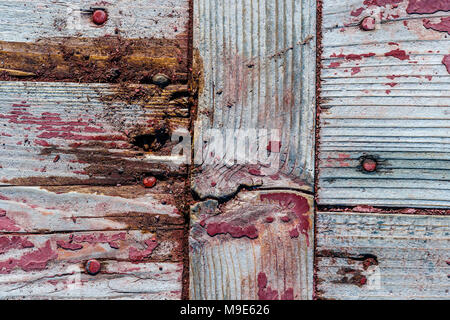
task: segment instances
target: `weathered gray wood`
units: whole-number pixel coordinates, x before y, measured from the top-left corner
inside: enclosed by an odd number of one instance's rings
[[[333,1],[325,0],[323,4],[323,39],[320,129],[318,194],[318,202],[322,205],[355,205],[362,204],[386,206],[421,207],[450,207],[450,200],[448,156],[450,137],[450,120],[448,116],[450,77],[443,59],[450,49],[447,33],[424,27],[424,18],[436,23],[450,16],[448,11],[442,10],[431,13],[418,14],[413,12],[431,12],[432,10],[417,10],[415,1],[371,2],[360,0]],[[376,157],[379,163],[377,172],[366,173],[361,170],[361,157]],[[362,31],[358,24],[367,16],[375,17],[378,24],[374,31]],[[435,2],[436,7],[448,10],[445,1]]]
[[[192,207],[190,242],[190,298],[205,300],[213,299],[266,300],[285,300],[312,299],[313,294],[314,222],[312,197],[299,192],[283,191],[243,191],[238,194],[236,198],[219,207],[217,201],[209,200]]]
[[[138,135],[156,135],[162,127],[168,134],[180,128],[188,128],[188,107],[171,98],[172,94],[186,90],[185,86],[174,85],[154,96],[148,101],[137,99],[131,102],[123,101],[120,94],[124,90],[117,86],[101,84],[3,82],[0,85],[0,123],[1,130],[0,181],[5,184],[38,184],[43,185],[54,184],[81,183],[114,184],[134,181],[140,174],[150,172],[161,173],[165,170],[181,173],[185,172],[183,156],[171,156],[172,145],[169,139],[160,151],[144,150],[142,146],[132,145]],[[155,86],[147,85],[148,90],[153,90]],[[169,120],[165,119],[165,115],[173,115]],[[130,86],[128,90],[135,91],[134,87]]]
[[[107,187],[93,187],[83,186],[38,188],[34,187],[0,187],[0,299],[14,299],[24,297],[28,299],[96,299],[177,299],[181,298],[184,220],[179,211],[173,204],[174,200],[160,184],[150,191],[141,186]],[[101,261],[102,271],[93,277],[85,272],[85,263],[92,258]]]
[[[230,196],[242,186],[287,187],[308,190],[313,189],[315,101],[315,27],[316,5],[315,1],[282,0],[246,1],[223,1],[195,0],[194,8],[194,74],[199,76],[198,120],[195,130],[195,141],[197,145],[198,171],[193,178],[193,189],[201,198]],[[235,134],[229,141],[235,142],[245,134],[246,130],[277,129],[281,136],[273,138],[270,131],[261,138],[251,141],[246,151],[239,149],[240,156],[247,151],[252,155],[270,148],[275,161],[280,161],[273,172],[259,162],[251,165],[233,162],[227,163],[215,152],[209,129],[217,129],[220,135]],[[227,143],[226,156],[234,160],[235,149]],[[280,152],[268,146],[270,141],[277,146],[281,141]],[[208,164],[208,159],[218,157],[218,161]]]
[[[449,294],[450,220],[449,216],[420,216],[377,213],[349,213],[319,212],[317,216],[317,242],[316,255],[317,297],[324,299],[449,299]]]
[[[126,38],[166,38],[173,39],[180,35],[184,35],[187,42],[187,35],[189,16],[189,0],[169,0],[165,1],[153,0],[144,1],[134,0],[116,0],[96,2],[88,0],[62,0],[58,1],[46,0],[32,1],[20,0],[8,1],[2,0],[0,4],[1,19],[0,38],[5,41],[23,42],[34,41],[44,38],[63,37],[98,37],[108,35],[114,35],[117,27]],[[92,22],[90,14],[82,14],[79,10],[88,10],[92,8],[102,8],[107,10],[109,17],[105,25],[98,27]]]

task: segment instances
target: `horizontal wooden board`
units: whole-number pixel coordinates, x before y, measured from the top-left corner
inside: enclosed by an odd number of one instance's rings
[[[200,300],[236,300],[302,300],[313,299],[313,261],[314,251],[313,200],[311,196],[302,193],[289,191],[258,191],[246,192],[242,191],[233,200],[219,206],[216,200],[208,200],[192,207],[191,214],[190,247],[190,298]]]
[[[259,186],[264,188],[287,187],[310,191],[313,187],[314,155],[315,92],[315,55],[316,31],[315,26],[316,6],[315,1],[249,1],[224,1],[196,0],[194,4],[194,73],[199,79],[198,121],[195,130],[196,153],[198,169],[193,178],[193,189],[201,198],[230,196],[243,186]],[[211,137],[210,129],[215,129],[224,137],[229,134],[225,154],[232,159],[230,163],[221,158]],[[240,165],[238,158],[246,153],[250,156],[262,150],[271,152],[270,166],[259,161],[245,161]],[[245,130],[255,130],[258,135],[264,129],[270,130],[242,148],[231,145],[247,134]],[[279,130],[279,136],[271,135],[271,129]],[[210,163],[208,158],[220,158]]]
[[[137,0],[116,0],[96,2],[88,0],[63,0],[59,1],[43,0],[30,2],[25,0],[16,0],[12,1],[2,0],[0,4],[1,20],[0,39],[5,41],[18,42],[33,42],[41,38],[66,37],[87,37],[92,38],[116,34],[116,27],[126,38],[164,38],[173,39],[182,34],[187,35],[189,17],[189,0],[168,0],[163,2],[156,0],[141,1]],[[102,8],[108,12],[108,20],[103,26],[99,27],[92,22],[91,14],[83,12],[92,8]]]
[[[54,184],[81,183],[114,184],[134,181],[145,173],[161,174],[166,172],[181,173],[185,172],[183,156],[170,156],[173,145],[170,139],[172,131],[188,127],[188,107],[171,96],[187,90],[185,86],[170,86],[159,92],[153,85],[124,87],[103,84],[47,83],[13,82],[1,82],[0,87],[0,142],[0,180],[5,184],[38,184],[43,185]],[[144,143],[136,140],[139,136],[148,138],[149,149],[145,149]],[[156,144],[156,149],[152,149],[151,143]]]
[[[179,300],[181,296],[181,279],[182,265],[178,263],[132,263],[105,259],[102,263],[102,272],[94,276],[89,275],[84,272],[84,263],[59,264],[48,270],[28,272],[18,272],[13,275],[1,275],[0,280],[1,293],[0,299],[16,300],[43,299],[47,300],[52,299],[62,300],[66,299],[87,300],[95,299],[106,300],[112,299],[117,300]]]
[[[142,187],[135,186],[113,187],[63,186],[43,188],[33,187],[0,187],[0,299],[122,299],[177,299],[181,298],[184,221],[175,204],[175,199],[160,185],[150,191]],[[91,259],[101,261],[102,271],[93,277],[85,272],[85,263]]]
[[[319,212],[317,216],[317,242],[316,255],[317,297],[322,299],[449,299],[450,249],[450,216],[438,216],[374,213]]]
[[[325,0],[323,4],[323,41],[320,127],[318,201],[319,205],[367,205],[413,207],[449,207],[450,192],[448,185],[450,179],[447,161],[450,141],[450,119],[448,115],[450,82],[450,75],[443,61],[450,49],[447,32],[425,27],[424,19],[437,23],[449,16],[444,1],[434,3],[435,7],[441,10],[418,9],[417,5],[426,6],[423,2],[418,4],[413,0],[389,2],[372,2],[360,0],[349,0],[338,2]],[[376,172],[368,173],[361,169],[361,161],[367,157],[376,159],[378,163]],[[363,31],[358,24],[367,16],[375,17],[377,21],[375,31]]]

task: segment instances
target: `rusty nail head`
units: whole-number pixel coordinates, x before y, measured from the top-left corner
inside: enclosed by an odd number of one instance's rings
[[[155,75],[152,78],[152,82],[157,85],[163,87],[167,86],[170,82],[170,78],[165,75],[160,73]]]
[[[145,187],[150,188],[154,187],[156,183],[156,181],[157,181],[155,177],[151,176],[150,177],[146,177],[143,179],[143,183]]]
[[[94,259],[90,259],[86,264],[86,271],[91,275],[95,275],[100,272],[101,266],[100,262]]]
[[[360,26],[362,27],[360,28],[366,31],[370,31],[375,30],[376,23],[376,19],[373,17],[367,17],[363,19]]]
[[[108,17],[108,15],[105,10],[99,9],[98,9],[94,11],[92,17],[93,22],[97,25],[101,25],[105,23]]]
[[[368,159],[364,159],[362,163],[362,168],[363,166],[364,171],[369,172],[374,172],[377,168],[377,162],[375,160],[367,158]]]

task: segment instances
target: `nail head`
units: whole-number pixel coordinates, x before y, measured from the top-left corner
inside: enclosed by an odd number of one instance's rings
[[[108,17],[108,16],[105,10],[98,9],[93,12],[93,14],[92,18],[94,23],[98,25],[101,25],[105,23]]]
[[[86,271],[91,275],[95,275],[99,273],[101,268],[101,266],[100,262],[94,259],[90,259],[86,264]]]

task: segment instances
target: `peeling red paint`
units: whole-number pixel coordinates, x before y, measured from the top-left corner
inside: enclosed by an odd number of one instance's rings
[[[374,56],[376,56],[376,54],[375,53],[357,54],[350,54],[346,55],[342,54],[336,55],[338,54],[334,53],[329,57],[334,58],[344,58],[347,60],[362,60],[362,58],[366,58]]]
[[[19,259],[11,258],[7,260],[0,263],[0,273],[4,274],[9,273],[15,268],[18,267],[25,271],[42,270],[46,268],[49,261],[53,260],[57,258],[57,253],[53,251],[51,247],[50,240],[48,240],[44,247],[30,253],[25,254]]]
[[[147,247],[147,248],[143,250],[139,250],[133,247],[132,246],[129,250],[129,259],[134,262],[144,260],[144,259],[152,254],[154,249],[158,246],[158,244],[155,238],[151,238],[153,239],[146,240],[145,243]]]
[[[268,145],[267,146],[267,151],[272,152],[280,152],[281,146],[282,146],[281,141],[269,141]]]
[[[421,14],[428,14],[435,13],[439,11],[450,11],[450,1],[446,0],[409,0],[408,6],[406,10],[408,14],[418,13]]]
[[[1,216],[0,219],[0,230],[5,231],[10,231],[14,232],[15,231],[19,231],[20,229],[15,223],[14,221],[9,218],[5,216]]]
[[[399,84],[394,82],[392,83],[386,83],[384,84],[392,87],[394,87]]]
[[[220,222],[218,223],[209,223],[206,229],[209,236],[215,236],[219,234],[228,234],[235,238],[247,237],[251,239],[256,239],[259,235],[258,231],[255,226],[251,225],[243,227],[237,225],[233,225],[227,222]]]
[[[446,66],[448,72],[450,75],[450,55],[445,55],[447,56],[444,56],[442,63]]]
[[[257,280],[258,286],[258,299],[261,300],[278,300],[278,293],[276,290],[272,290],[270,286],[268,286],[268,280],[266,275],[263,271],[258,274]]]
[[[336,68],[340,66],[342,64],[339,62],[333,62],[327,67],[332,68]]]
[[[272,217],[267,217],[266,220],[267,223],[272,223],[274,220],[274,218]]]
[[[365,9],[366,8],[362,7],[360,8],[359,8],[351,12],[351,16],[358,17],[356,16],[360,16]]]
[[[386,5],[395,5],[403,2],[405,0],[365,0],[364,3],[364,5],[369,6],[375,6],[382,7],[386,7]]]
[[[282,300],[294,300],[294,293],[293,288],[289,288],[282,294],[281,299]]]
[[[398,49],[394,50],[393,50],[384,54],[386,56],[391,56],[401,60],[406,60],[410,59],[410,56],[406,54],[407,53],[403,50]]]
[[[444,17],[443,19],[442,17],[439,23],[432,23],[429,19],[425,19],[423,20],[423,24],[425,28],[430,29],[441,32],[448,32],[446,33],[450,34],[450,17]]]
[[[312,222],[310,216],[310,207],[307,199],[301,196],[295,194],[289,193],[285,193],[281,192],[277,193],[264,194],[259,197],[263,201],[267,200],[270,201],[275,201],[279,203],[282,208],[291,210],[299,219],[299,223],[295,227],[299,232],[305,236],[308,247],[309,245],[309,237],[308,232],[312,226]]]
[[[69,241],[65,241],[59,240],[55,243],[57,243],[57,246],[65,250],[71,250],[73,251],[82,249],[84,247],[80,244],[72,243]]]
[[[116,234],[109,236],[107,236],[103,234],[102,233],[97,236],[95,234],[87,235],[71,235],[69,238],[69,243],[73,242],[74,243],[85,243],[94,244],[103,243],[107,243],[109,244],[111,248],[117,249],[120,247],[119,246],[116,241],[122,240],[122,241],[126,240],[126,234],[127,233],[124,232]]]
[[[285,222],[289,222],[291,219],[287,216],[283,216],[282,218],[281,216],[281,221]]]
[[[16,236],[9,237],[5,236],[4,237],[0,237],[0,254],[3,254],[10,250],[15,249],[33,248],[35,244],[31,243],[27,238]]]
[[[352,74],[352,76],[360,72],[361,70],[361,68],[359,67],[354,67],[350,70],[352,70],[351,76]]]

